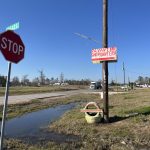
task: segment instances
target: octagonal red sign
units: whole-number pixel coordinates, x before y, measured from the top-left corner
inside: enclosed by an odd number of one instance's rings
[[[9,62],[17,63],[23,59],[24,57],[25,47],[19,35],[12,31],[9,30],[1,34],[0,35],[0,49],[2,53],[6,60],[11,61]]]

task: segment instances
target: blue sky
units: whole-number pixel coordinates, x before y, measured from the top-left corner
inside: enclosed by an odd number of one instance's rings
[[[1,0],[0,27],[0,32],[5,31],[5,28],[14,23],[20,21],[20,29],[16,31],[22,38],[26,47],[25,58],[18,64],[13,64],[11,77],[16,76],[21,77],[27,74],[31,80],[39,75],[38,71],[43,69],[46,76],[50,78],[53,77],[59,77],[61,72],[63,72],[66,79],[83,79],[88,78],[92,80],[97,80],[102,78],[101,71],[102,73],[102,64],[91,64],[91,50],[94,48],[98,48],[102,47],[102,0],[12,0],[14,1],[6,0]],[[118,49],[118,63],[109,63],[109,81],[113,79],[123,83],[123,77],[122,64],[124,60],[126,71],[126,81],[129,77],[132,82],[140,75],[150,77],[149,63],[150,49],[149,51],[150,29],[150,0],[109,0],[109,23],[108,27],[109,29],[108,36],[109,42],[108,46],[111,47],[116,46]],[[7,62],[0,53],[0,75],[7,75]],[[89,40],[80,37],[74,34],[76,32],[89,36],[101,42],[99,44]]]

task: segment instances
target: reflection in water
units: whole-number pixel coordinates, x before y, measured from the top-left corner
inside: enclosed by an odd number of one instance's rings
[[[52,122],[57,119],[66,112],[66,111],[71,109],[75,107],[76,105],[76,103],[71,103],[71,104],[56,106],[58,107],[50,108],[46,109],[35,112],[30,113],[22,116],[21,117],[17,117],[13,119],[6,121],[5,128],[5,136],[8,137],[15,138],[28,137],[36,135],[39,133],[40,133],[41,128],[43,128],[50,124]]]

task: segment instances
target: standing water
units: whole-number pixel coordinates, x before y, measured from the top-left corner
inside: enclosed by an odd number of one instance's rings
[[[41,129],[47,126],[52,122],[59,118],[62,115],[68,110],[72,109],[73,108],[78,104],[76,103],[69,103],[71,104],[56,106],[58,107],[50,108],[46,109],[35,112],[30,113],[22,116],[21,117],[17,117],[13,119],[6,121],[5,131],[5,135],[6,137],[15,138],[28,137],[39,134],[41,130]]]

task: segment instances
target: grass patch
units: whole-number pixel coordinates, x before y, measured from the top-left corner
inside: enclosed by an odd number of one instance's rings
[[[141,114],[148,115],[150,114],[150,106],[146,107],[142,107],[138,109],[135,110],[135,112],[137,112]]]
[[[38,149],[38,145],[36,145],[32,146],[21,141],[22,140],[8,139],[10,140],[5,140],[4,143],[4,150],[6,149],[7,150],[45,150],[43,149],[41,148],[43,147],[39,148]]]
[[[132,99],[136,98],[136,97],[132,95],[128,95],[123,98],[125,99],[129,99],[127,100]]]
[[[138,91],[132,91],[128,93],[119,94],[110,96],[109,100],[110,104],[110,117],[113,121],[109,124],[87,124],[85,118],[84,113],[80,113],[79,110],[80,108],[76,109],[64,114],[60,120],[58,120],[49,126],[49,131],[54,131],[60,133],[77,135],[77,136],[81,137],[81,149],[106,149],[115,150],[126,149],[130,150],[131,149],[136,148],[141,145],[146,145],[146,149],[150,149],[150,113],[149,115],[150,109],[150,100],[149,102],[150,94],[150,90],[140,90]],[[140,115],[132,117],[127,117],[129,118],[124,117],[127,113],[131,113],[131,109],[133,112],[137,112],[141,114],[147,114],[147,116],[143,115]],[[102,101],[99,100],[99,103],[102,107]],[[97,99],[93,99],[93,101],[97,101]],[[57,146],[59,144],[55,143]],[[82,107],[83,105],[79,106]],[[69,149],[69,143],[68,146]]]
[[[146,107],[141,107],[125,112],[128,113],[138,113],[144,115],[149,115],[150,113],[150,106],[144,106]]]
[[[58,133],[66,135],[73,135],[78,136],[80,140],[75,142],[71,141],[60,143],[51,140],[47,141],[43,140],[36,145],[30,145],[22,143],[23,146],[19,149],[22,149],[28,145],[28,148],[45,150],[53,149],[55,150],[59,149],[64,150],[68,149],[95,150],[97,149],[102,150],[123,150],[140,149],[143,145],[145,149],[150,149],[150,100],[149,102],[150,96],[150,89],[143,90],[135,90],[128,93],[119,94],[115,95],[111,95],[109,98],[110,112],[110,117],[112,120],[112,122],[108,124],[101,123],[99,124],[87,124],[84,113],[80,113],[80,109],[84,108],[85,104],[90,101],[98,102],[101,107],[103,107],[103,100],[100,100],[100,95],[86,94],[78,95],[66,98],[62,98],[55,100],[39,100],[34,103],[27,105],[26,109],[30,107],[37,107],[36,110],[40,104],[40,108],[50,106],[48,107],[52,107],[61,104],[65,104],[76,101],[81,102],[79,107],[67,112],[58,120],[49,125],[47,133],[52,132]],[[124,117],[127,113],[138,112],[140,115],[129,117]],[[15,147],[17,147],[16,143],[14,142],[12,150],[16,150]],[[23,141],[17,141],[20,143]],[[9,144],[6,146],[9,147]]]
[[[70,85],[66,86],[51,86],[35,87],[26,87],[22,86],[21,88],[21,86],[17,87],[10,87],[9,92],[10,95],[21,95],[28,94],[43,93],[51,92],[62,91],[67,91],[72,90],[83,89],[86,87],[84,86],[73,86]],[[5,88],[1,87],[0,88],[0,96],[4,96],[5,92]]]
[[[64,98],[52,99],[36,99],[29,102],[24,103],[20,104],[12,104],[8,105],[7,110],[7,119],[8,119],[18,116],[24,115],[24,114],[36,111],[43,109],[44,109],[57,106],[59,105],[68,104],[74,102],[81,102],[91,100],[97,98],[98,98],[98,96],[94,94],[78,94],[80,95],[75,95],[68,97]],[[0,117],[1,119],[2,115],[3,106],[0,106]]]
[[[129,136],[130,132],[131,133],[131,130],[127,127],[121,127],[117,129],[116,128],[112,129],[112,135],[115,137],[120,137],[124,138],[128,136]],[[131,135],[130,136],[131,137]]]

